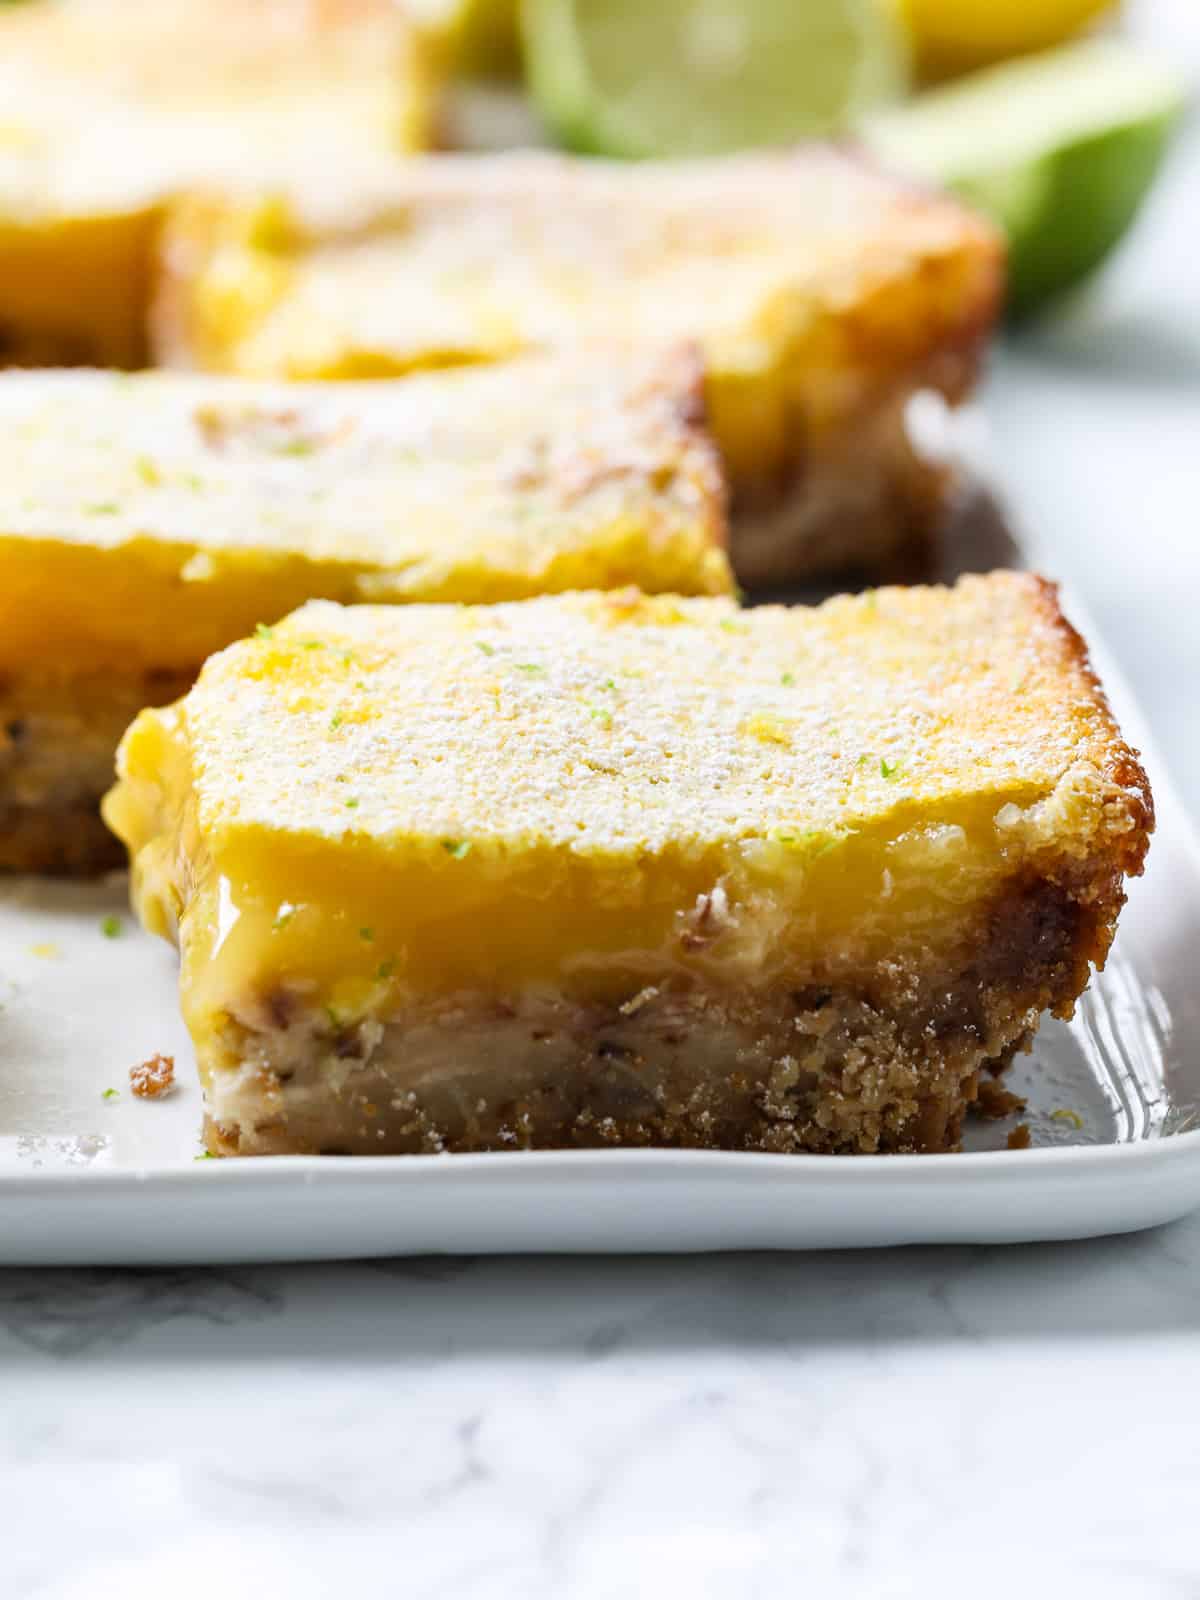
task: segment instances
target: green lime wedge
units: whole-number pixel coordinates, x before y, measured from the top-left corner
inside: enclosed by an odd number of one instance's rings
[[[695,156],[790,140],[843,128],[872,107],[898,96],[907,80],[906,56],[893,11],[879,0],[524,0],[522,19],[527,75],[537,110],[560,143],[578,151],[624,157]]]
[[[1116,39],[1084,42],[976,73],[952,85],[925,93],[905,107],[868,117],[861,130],[865,141],[890,167],[946,187],[995,219],[1009,240],[1010,310],[1023,315],[1084,278],[1104,259],[1127,230],[1154,179],[1186,96],[1172,72]]]

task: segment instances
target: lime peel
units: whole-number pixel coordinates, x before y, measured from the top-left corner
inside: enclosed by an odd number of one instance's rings
[[[532,96],[545,122],[564,145],[581,152],[631,158],[704,156],[843,130],[871,108],[901,95],[909,77],[906,49],[894,12],[876,0],[654,0],[526,0],[523,17],[526,62]]]
[[[1182,84],[1170,70],[1121,40],[1089,40],[970,75],[954,84],[925,93],[905,107],[871,116],[861,126],[863,141],[885,163],[922,180],[946,187],[996,220],[1008,236],[1010,268],[1009,308],[1019,314],[1029,312],[1082,280],[1103,261],[1127,231],[1153,181],[1186,100]]]

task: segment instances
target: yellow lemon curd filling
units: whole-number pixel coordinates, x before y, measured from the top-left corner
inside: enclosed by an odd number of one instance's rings
[[[649,591],[728,592],[722,480],[711,447],[696,422],[696,364],[685,352],[642,360],[601,354],[531,359],[504,371],[448,373],[401,384],[289,386],[163,374],[40,373],[0,375],[0,665],[22,670],[52,654],[59,669],[194,669],[213,651],[317,595],[340,601],[503,600],[548,591],[638,584]]]
[[[434,1005],[485,1005],[538,990],[577,1003],[634,1003],[646,986],[683,981],[726,992],[964,969],[999,895],[1031,874],[1069,882],[1140,828],[1143,800],[1114,776],[1127,753],[1049,591],[1035,580],[1004,574],[942,590],[890,590],[809,610],[738,610],[727,601],[571,594],[494,607],[341,608],[318,603],[210,661],[195,689],[173,710],[144,712],[127,735],[104,815],[132,852],[135,904],[145,924],[181,943],[183,1007],[203,1064],[225,1021],[284,989],[337,1024]]]

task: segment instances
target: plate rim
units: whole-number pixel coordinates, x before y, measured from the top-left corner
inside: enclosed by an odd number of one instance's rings
[[[306,1187],[335,1180],[359,1186],[379,1179],[426,1180],[433,1172],[490,1180],[503,1171],[519,1176],[584,1169],[598,1172],[623,1167],[643,1174],[682,1171],[734,1182],[752,1173],[792,1174],[797,1181],[821,1174],[820,1183],[868,1187],[908,1175],[941,1185],[954,1184],[960,1175],[1006,1182],[1013,1172],[1075,1180],[1079,1167],[1180,1165],[1200,1157],[1199,1128],[1137,1140],[988,1151],[846,1155],[643,1147],[474,1152],[371,1156],[271,1156],[208,1160],[198,1155],[190,1166],[95,1166],[0,1172],[0,1197],[25,1190],[78,1189],[82,1184],[145,1191],[147,1186],[188,1187],[214,1182],[262,1187],[289,1183],[299,1176]]]

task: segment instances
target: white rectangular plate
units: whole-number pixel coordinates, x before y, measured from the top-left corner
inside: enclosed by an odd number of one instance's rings
[[[191,1051],[176,1009],[174,954],[136,929],[126,910],[124,882],[86,887],[24,879],[0,885],[0,1262],[46,1264],[235,1262],[430,1252],[643,1251],[821,1247],[1082,1237],[1160,1224],[1200,1205],[1200,861],[1183,811],[1150,757],[1159,821],[1145,878],[1133,886],[1108,969],[1092,985],[1071,1025],[1050,1021],[1005,1081],[1027,1099],[1033,1149],[1003,1148],[1015,1119],[971,1128],[966,1153],[942,1156],[815,1157],[646,1150],[368,1158],[198,1159],[201,1106]],[[162,1102],[140,1102],[129,1092],[129,1067],[160,1050],[176,1057],[180,1087]],[[1145,748],[1137,712],[1110,667],[1100,665],[1128,737]],[[116,913],[123,922],[118,937],[105,936],[104,919]]]

